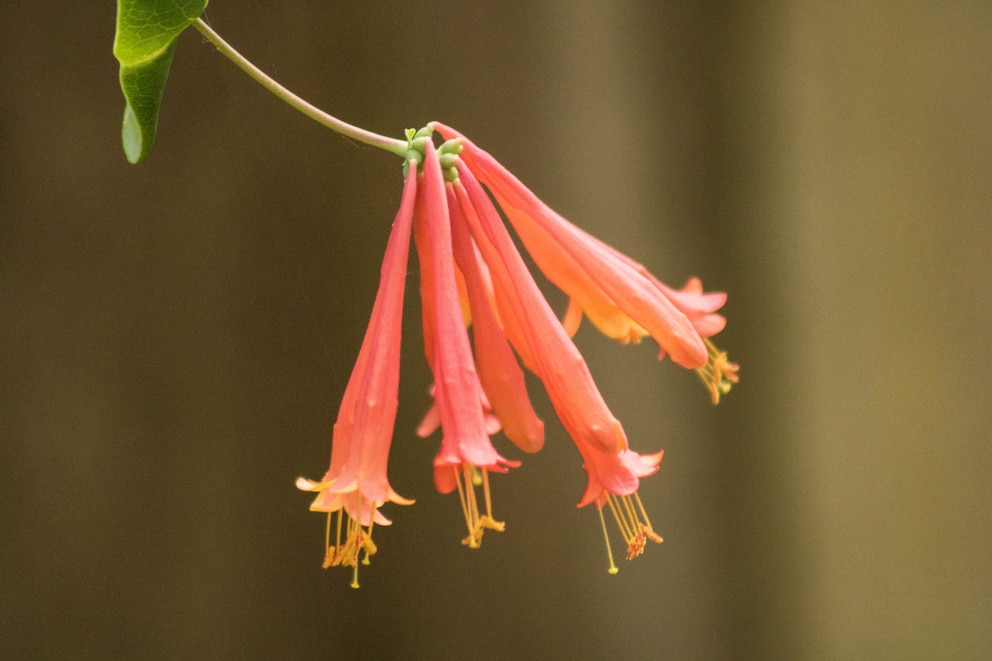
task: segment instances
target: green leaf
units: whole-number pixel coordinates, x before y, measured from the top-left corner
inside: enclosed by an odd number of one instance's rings
[[[179,35],[202,14],[207,4],[207,0],[118,0],[117,24],[113,52],[120,64],[120,83],[126,102],[122,130],[123,145],[126,157],[132,163],[138,163],[148,155],[154,142],[160,106]]]

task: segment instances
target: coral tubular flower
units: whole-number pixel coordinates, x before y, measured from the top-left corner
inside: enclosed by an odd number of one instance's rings
[[[391,523],[379,510],[386,503],[411,504],[392,489],[385,475],[397,408],[402,312],[410,236],[419,257],[424,353],[433,376],[432,405],[415,432],[423,438],[441,429],[440,447],[432,462],[435,487],[443,494],[458,493],[467,532],[461,543],[478,549],[486,530],[504,531],[505,524],[493,517],[490,477],[521,465],[496,451],[490,436],[500,431],[524,453],[543,448],[545,429],[530,400],[521,363],[540,379],[563,427],[577,447],[588,479],[577,507],[594,506],[602,526],[611,573],[617,573],[604,513],[608,509],[621,533],[628,561],[643,553],[648,541],[661,543],[638,493],[641,480],[658,472],[664,452],[641,454],[631,449],[623,427],[604,400],[572,338],[585,316],[609,338],[636,343],[649,334],[675,363],[697,372],[716,404],[737,380],[738,367],[710,341],[727,323],[720,313],[727,294],[704,291],[699,278],[690,278],[680,290],[665,285],[639,263],[568,222],[544,204],[495,159],[452,129],[434,122],[423,130],[407,132],[407,161],[403,196],[389,239],[371,319],[335,423],[329,470],[320,481],[297,479],[297,488],[317,493],[310,509],[328,513],[324,565],[354,567],[353,587],[358,587],[358,563],[366,564],[377,549],[372,539],[373,526]],[[570,297],[562,320],[543,296],[500,213],[504,214],[540,270]],[[432,140],[435,129],[449,140],[436,149]]]
[[[661,539],[653,530],[637,494],[640,478],[656,473],[662,454],[641,455],[629,449],[625,433],[602,399],[581,356],[541,294],[490,201],[468,167],[459,164],[459,181],[453,184],[460,217],[464,219],[491,272],[497,307],[510,341],[534,361],[531,367],[541,379],[563,424],[582,455],[589,481],[579,507],[594,503],[601,516],[603,507],[608,505],[626,542],[628,560],[640,554],[647,539],[660,543]],[[607,538],[611,573],[616,570]]]
[[[722,292],[703,293],[701,281],[695,277],[690,278],[681,290],[674,290],[658,280],[641,265],[611,248],[620,257],[652,281],[690,321],[702,339],[707,351],[707,363],[695,371],[711,393],[712,404],[719,404],[721,395],[729,392],[733,384],[739,381],[737,374],[739,366],[728,361],[726,352],[718,350],[709,338],[723,330],[727,322],[723,316],[715,313],[725,304],[727,296]]]
[[[432,328],[425,336],[425,341],[433,340],[433,347],[426,350],[435,381],[435,401],[442,428],[441,448],[434,461],[435,486],[442,494],[458,490],[468,531],[463,543],[472,548],[479,548],[484,529],[503,530],[505,525],[492,517],[489,472],[504,472],[520,463],[503,458],[493,447],[485,422],[484,409],[487,402],[476,371],[456,285],[450,221],[440,160],[432,142],[426,140],[421,189],[416,208],[417,246],[423,268],[422,276],[433,295],[424,297],[425,326]],[[480,506],[474,490],[477,483],[481,483],[484,499],[484,511]]]
[[[464,274],[471,312],[474,320],[473,337],[480,382],[492,403],[493,411],[507,438],[523,451],[532,453],[540,450],[544,442],[544,424],[534,410],[526,390],[525,379],[493,308],[493,293],[488,269],[471,239],[452,184],[447,184],[454,256]]]
[[[490,190],[542,272],[572,299],[564,323],[573,334],[581,318],[580,309],[605,334],[625,342],[637,342],[644,334],[650,334],[659,344],[662,358],[667,352],[677,364],[691,369],[704,368],[712,359],[703,338],[722,329],[722,317],[713,314],[722,294],[700,294],[680,303],[689,304],[700,297],[705,302],[694,318],[668,295],[673,291],[664,286],[639,264],[573,225],[548,207],[492,156],[450,127],[434,122],[432,126],[448,139],[457,139],[464,147],[461,157],[469,168]]]
[[[617,573],[602,511],[607,505],[615,520],[627,547],[625,558],[631,560],[642,553],[647,539],[660,544],[664,540],[654,531],[637,491],[639,479],[655,474],[663,456],[663,450],[652,454],[642,455],[628,449],[612,456],[600,453],[577,444],[584,460],[583,466],[589,475],[588,485],[578,507],[593,503],[598,511],[602,525],[610,565],[609,573]]]
[[[454,185],[461,212],[489,268],[493,280],[496,303],[507,337],[542,381],[563,425],[573,438],[608,454],[616,454],[627,447],[627,440],[620,423],[610,411],[598,390],[585,362],[542,295],[488,198],[468,168],[459,167],[459,180]]]
[[[397,409],[402,312],[408,252],[417,186],[416,169],[412,167],[406,178],[401,204],[392,228],[381,272],[380,283],[370,320],[360,352],[345,391],[333,433],[330,468],[320,482],[299,478],[296,485],[300,490],[318,492],[310,510],[328,512],[324,567],[340,565],[354,567],[352,586],[357,588],[359,553],[364,552],[363,565],[376,550],[372,537],[373,526],[391,523],[378,509],[387,502],[406,505],[414,502],[397,495],[387,480],[387,463]],[[338,512],[335,543],[330,544],[333,512]]]

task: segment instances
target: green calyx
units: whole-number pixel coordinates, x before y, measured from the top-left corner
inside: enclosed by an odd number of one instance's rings
[[[443,143],[438,150],[439,159],[445,181],[450,182],[454,182],[458,180],[457,165],[459,161],[459,155],[464,147],[458,139],[452,139]]]
[[[411,163],[416,163],[419,168],[424,160],[426,154],[425,141],[432,139],[433,132],[429,127],[425,127],[419,130],[411,129],[406,129],[405,134],[407,141],[407,147],[403,172],[405,177]]]
[[[408,128],[405,132],[407,143],[407,148],[403,172],[405,177],[411,163],[416,163],[418,168],[422,167],[426,154],[426,141],[433,140],[433,131],[429,126],[418,130]],[[459,140],[453,139],[445,142],[437,148],[437,152],[445,181],[453,182],[458,180],[457,166],[458,156],[464,147]]]

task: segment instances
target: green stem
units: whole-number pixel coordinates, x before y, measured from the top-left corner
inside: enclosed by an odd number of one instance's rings
[[[407,142],[380,135],[345,122],[334,117],[307,102],[284,87],[259,69],[233,48],[205,23],[198,18],[192,25],[223,54],[260,84],[288,104],[312,119],[338,133],[368,145],[382,149],[401,156],[405,156],[408,148]]]

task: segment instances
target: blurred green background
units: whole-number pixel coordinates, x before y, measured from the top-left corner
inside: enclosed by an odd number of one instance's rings
[[[665,542],[610,577],[595,512],[574,507],[585,482],[579,457],[537,387],[534,396],[548,424],[548,448],[493,484],[496,513],[508,526],[476,552],[462,547],[458,500],[434,492],[429,465],[438,443],[411,433],[429,401],[411,262],[399,416],[390,473],[393,486],[417,505],[386,508],[395,525],[375,532],[380,551],[355,592],[346,572],[319,569],[324,522],[292,484],[297,475],[318,478],[326,468],[331,427],[371,309],[380,261],[402,186],[399,159],[336,137],[273,98],[190,31],[182,37],[165,98],[156,148],[145,164],[129,166],[118,141],[123,106],[112,52],[113,3],[3,3],[0,12],[0,651],[3,658],[980,659],[992,657],[992,514],[989,367],[992,362],[992,4],[985,2],[693,3],[617,2],[213,2],[206,12],[212,26],[255,63],[307,99],[346,120],[391,136],[439,118],[491,151],[557,211],[641,261],[673,286],[696,274],[709,289],[729,291],[728,329],[716,339],[742,367],[742,383],[715,409],[693,375],[656,358],[653,344],[623,348],[583,326],[576,339],[636,450],[667,450],[661,470],[639,492]]]

